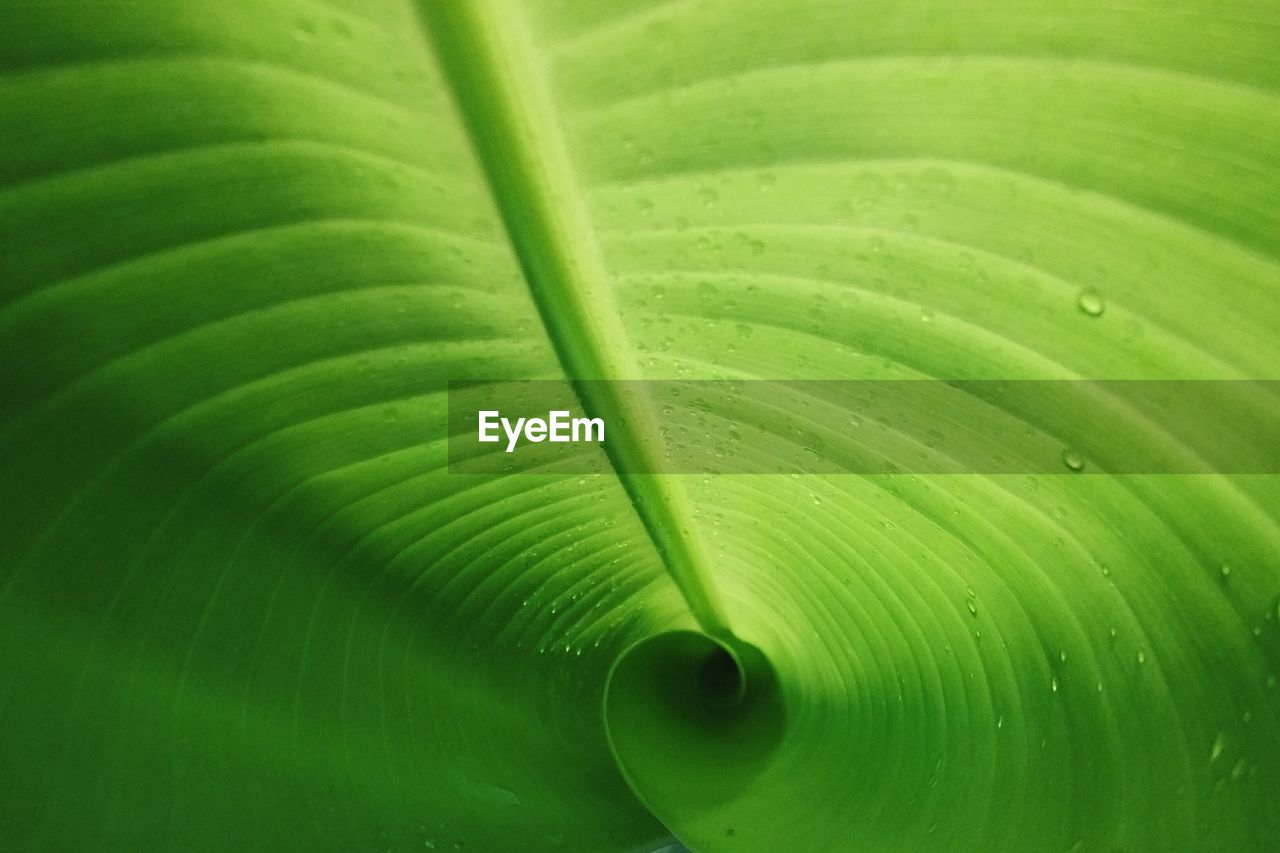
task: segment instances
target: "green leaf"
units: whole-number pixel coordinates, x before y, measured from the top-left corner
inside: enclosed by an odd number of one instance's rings
[[[156,0],[87,4],[6,0],[0,59],[0,850],[646,850],[674,836],[696,850],[1061,851],[1270,851],[1280,835],[1280,485],[1274,475],[1062,475],[690,476],[641,474],[660,453],[661,415],[608,383],[582,384],[583,405],[613,422],[606,475],[449,474],[447,382],[471,379],[1280,379],[1280,34],[1273,0],[998,3],[643,0]],[[1098,442],[1077,412],[1049,417],[1065,449]]]

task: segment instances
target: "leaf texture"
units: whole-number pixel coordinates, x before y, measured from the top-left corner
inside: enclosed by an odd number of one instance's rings
[[[1274,0],[964,3],[719,0],[329,0],[178,0],[60,4],[4,0],[0,79],[0,850],[649,850],[673,835],[695,850],[1060,851],[1270,851],[1280,833],[1280,488],[1274,476],[636,476],[622,462],[654,452],[655,414],[606,396],[583,402],[626,421],[608,476],[449,475],[446,382],[465,378],[1280,379],[1280,22]],[[1047,414],[1042,427],[1071,448],[1097,439],[1070,413]],[[726,702],[700,701],[721,674]]]

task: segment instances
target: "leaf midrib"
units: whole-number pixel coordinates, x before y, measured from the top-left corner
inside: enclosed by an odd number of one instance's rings
[[[620,394],[616,383],[581,381],[639,379],[640,373],[628,342],[594,230],[579,188],[550,94],[520,7],[505,0],[453,0],[415,4],[443,73],[549,339],[585,410],[608,423],[607,455],[650,539],[697,621],[709,634],[730,635],[728,620],[714,584],[708,556],[698,536],[689,498],[677,478],[636,472],[660,471],[661,446],[653,409],[635,396]]]

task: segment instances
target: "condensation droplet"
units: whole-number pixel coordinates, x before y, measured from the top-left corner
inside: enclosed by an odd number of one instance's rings
[[[1069,448],[1063,450],[1061,458],[1066,467],[1073,472],[1079,472],[1084,469],[1085,463],[1082,457],[1075,451]]]
[[[1226,745],[1225,733],[1219,731],[1211,747],[1210,762],[1216,762],[1224,750]]]
[[[303,19],[298,21],[294,34],[295,41],[304,42],[309,42],[314,40],[317,32],[317,27],[314,21],[307,19]]]
[[[1086,289],[1080,293],[1077,300],[1077,304],[1080,310],[1085,314],[1092,317],[1097,317],[1102,315],[1105,310],[1105,301],[1102,295],[1098,291],[1091,289]]]
[[[1142,665],[1145,664],[1146,660],[1145,650],[1139,650],[1136,657],[1138,665]]]
[[[1231,572],[1231,568],[1229,564],[1223,563],[1220,568],[1220,575],[1223,582],[1226,582],[1230,578]]]
[[[1051,692],[1057,693],[1059,689],[1059,683],[1057,677],[1053,676],[1051,679]]]

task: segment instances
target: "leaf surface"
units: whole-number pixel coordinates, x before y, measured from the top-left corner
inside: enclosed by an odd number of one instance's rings
[[[603,476],[449,475],[446,382],[463,379],[793,378],[798,379],[1280,379],[1280,34],[1274,2],[930,4],[739,0],[460,2],[197,0],[71,4],[7,1],[0,43],[0,504],[0,847],[18,849],[649,850],[671,833],[696,850],[1268,851],[1280,831],[1280,534],[1275,476],[642,476],[627,465],[656,453],[657,414],[607,392],[582,402],[624,422]],[[1100,440],[1069,412],[1046,426],[1069,448]]]

